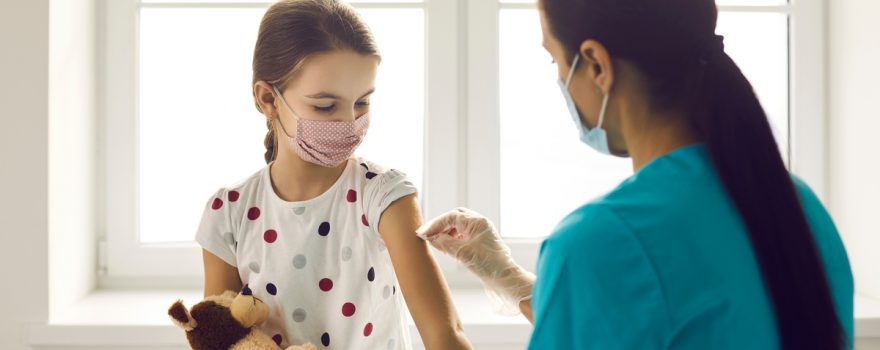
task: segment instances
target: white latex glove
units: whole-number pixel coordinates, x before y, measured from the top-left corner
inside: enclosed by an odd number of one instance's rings
[[[518,314],[520,302],[531,299],[535,276],[520,266],[512,259],[509,247],[506,246],[491,221],[480,214],[466,208],[458,208],[434,219],[417,230],[417,234],[437,249],[456,259],[481,279],[487,293],[499,312],[506,314]]]

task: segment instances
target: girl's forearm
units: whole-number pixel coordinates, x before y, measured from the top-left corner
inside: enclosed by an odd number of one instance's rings
[[[523,315],[530,323],[534,324],[532,309],[531,299],[527,299],[520,302],[519,307]]]
[[[459,329],[452,330],[444,335],[437,337],[431,337],[428,339],[423,338],[426,350],[468,350],[473,349],[462,328],[457,328]]]

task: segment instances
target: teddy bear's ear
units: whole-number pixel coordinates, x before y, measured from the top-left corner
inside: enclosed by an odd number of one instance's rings
[[[191,315],[189,311],[183,304],[183,303],[180,299],[169,308],[168,313],[171,318],[173,323],[186,331],[190,331],[194,329],[197,325],[196,321]]]

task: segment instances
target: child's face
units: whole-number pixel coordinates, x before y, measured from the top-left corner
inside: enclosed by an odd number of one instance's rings
[[[373,91],[379,58],[372,55],[364,55],[348,50],[338,50],[313,56],[303,62],[303,66],[291,79],[282,93],[286,102],[300,118],[318,120],[351,121],[369,112],[370,97]],[[296,125],[295,117],[277,100],[275,105],[284,125]]]

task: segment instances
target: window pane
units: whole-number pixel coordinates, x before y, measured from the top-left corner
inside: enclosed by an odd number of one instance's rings
[[[775,6],[787,4],[787,0],[716,0],[716,4],[722,6]]]
[[[266,131],[264,118],[254,107],[251,89],[251,62],[258,26],[265,9],[179,8],[143,8],[140,15],[139,72],[139,215],[140,238],[142,242],[175,242],[192,240],[208,196],[222,186],[231,185],[265,166],[263,141]],[[423,93],[422,39],[423,17],[421,10],[371,9],[365,13],[366,20],[374,27],[383,55],[376,93],[372,101],[374,117],[370,132],[359,153],[369,158],[395,166],[409,173],[418,186],[421,179],[421,132],[422,119]],[[391,31],[390,23],[407,24],[408,31]]]
[[[500,11],[499,25],[500,29],[501,197],[501,231],[507,237],[537,237],[547,235],[565,215],[579,206],[612,189],[633,172],[629,160],[600,155],[579,141],[578,134],[556,82],[558,74],[549,54],[541,46],[541,34],[537,11],[529,9],[506,9]]]
[[[788,16],[781,13],[722,12],[719,16],[717,33],[725,37],[725,50],[734,60],[751,83],[769,119],[784,158],[788,159],[789,100]]]
[[[579,142],[577,132],[555,80],[558,75],[549,55],[540,47],[541,35],[536,9],[502,9],[499,18],[500,36],[501,190],[501,224],[504,235],[510,237],[539,237],[549,234],[561,218],[579,206],[609,191],[632,173],[630,161],[601,155]],[[787,20],[785,14],[765,13],[722,13],[717,31],[724,36],[727,49],[753,84],[783,145],[788,128],[788,87]]]
[[[759,6],[776,5],[780,5],[788,2],[785,0],[717,0],[715,4],[722,5],[728,5],[751,6]],[[538,0],[499,0],[500,3],[505,4],[509,3],[518,4],[536,4]]]
[[[749,6],[767,6],[787,4],[787,0],[716,0],[716,5],[726,5]],[[500,3],[529,3],[533,4],[537,2],[537,0],[499,0]]]
[[[270,4],[276,2],[272,0],[141,0],[142,3],[168,3],[172,4],[177,3],[217,3],[221,4],[226,3],[261,3]],[[345,2],[354,3],[419,3],[424,1],[422,0],[348,0]]]
[[[424,39],[424,13],[422,9],[363,9],[359,11],[370,26],[376,38],[382,57],[376,83],[376,91],[371,101],[371,127],[365,140],[358,150],[358,154],[370,160],[405,172],[415,185],[421,189],[423,166],[424,118],[425,54]]]

